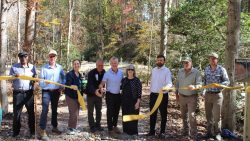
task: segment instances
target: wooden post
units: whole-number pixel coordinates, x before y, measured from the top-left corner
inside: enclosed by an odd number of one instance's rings
[[[246,92],[245,103],[245,107],[244,122],[244,129],[243,140],[246,141],[250,141],[250,119],[249,121],[250,117],[250,78],[248,78]]]

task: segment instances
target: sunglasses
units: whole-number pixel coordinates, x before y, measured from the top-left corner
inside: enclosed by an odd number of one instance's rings
[[[23,56],[19,56],[19,58],[24,58],[29,57],[25,55]]]
[[[49,56],[49,58],[53,58],[57,56]]]
[[[134,71],[134,69],[126,69],[129,71]]]
[[[183,64],[189,64],[189,62],[183,62]]]

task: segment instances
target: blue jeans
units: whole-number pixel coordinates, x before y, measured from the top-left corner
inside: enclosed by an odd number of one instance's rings
[[[54,128],[56,128],[58,124],[57,119],[57,111],[58,103],[60,95],[60,93],[59,89],[57,90],[50,91],[46,90],[43,90],[42,93],[42,111],[40,119],[40,123],[39,125],[42,130],[45,130],[46,128],[47,120],[47,116],[48,112],[49,104],[51,101],[52,118],[51,123]]]

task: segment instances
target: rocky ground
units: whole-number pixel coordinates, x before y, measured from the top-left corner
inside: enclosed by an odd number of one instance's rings
[[[93,134],[89,132],[87,120],[87,111],[80,111],[80,115],[79,119],[78,128],[81,132],[76,135],[68,135],[66,134],[68,118],[68,108],[66,104],[65,99],[63,95],[61,96],[58,111],[58,115],[59,129],[63,131],[62,135],[58,135],[51,133],[51,128],[50,121],[51,113],[47,116],[49,116],[47,124],[47,132],[51,140],[60,141],[64,140],[69,141],[76,141],[81,140],[85,141],[106,140],[153,140],[186,141],[191,140],[186,136],[181,135],[181,123],[180,112],[178,107],[176,103],[174,94],[170,94],[169,104],[168,109],[168,118],[167,125],[166,134],[165,138],[151,137],[146,137],[145,135],[149,130],[149,119],[141,120],[139,122],[139,136],[131,136],[123,134],[119,134],[111,136],[109,136],[106,126],[106,108],[104,99],[103,104],[102,114],[103,112],[102,120],[102,124],[105,130],[101,132],[97,132]],[[27,115],[25,107],[22,116],[22,126],[20,134],[18,137],[14,138],[11,137],[12,131],[12,98],[10,93],[9,99],[10,105],[9,104],[10,113],[5,116],[3,120],[2,127],[0,131],[0,140],[10,141],[15,140],[39,140],[34,138],[32,139],[28,138],[29,132],[27,122]],[[200,97],[199,103],[199,109],[197,118],[198,124],[198,129],[200,140],[205,140],[201,138],[205,135],[205,127],[204,102],[202,97]],[[149,100],[149,95],[148,87],[144,85],[141,107],[141,113],[145,113],[149,112],[148,104]],[[37,99],[37,126],[38,124],[41,111],[41,101],[40,94],[38,94]],[[122,131],[121,120],[121,115],[119,118],[119,127]],[[157,131],[159,131],[160,123],[159,121],[156,126],[157,126]],[[160,121],[160,115],[157,120]],[[207,139],[212,141],[213,139]]]

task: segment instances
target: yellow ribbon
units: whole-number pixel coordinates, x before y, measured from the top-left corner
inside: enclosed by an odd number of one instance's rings
[[[73,89],[73,87],[65,85],[52,81],[38,78],[36,78],[28,76],[17,76],[19,77],[11,76],[0,76],[0,80],[8,80],[21,79],[26,80],[41,81],[45,81],[43,82],[48,83],[64,87],[68,88]],[[86,106],[84,100],[84,99],[79,90],[77,90],[78,100],[78,101],[80,105],[83,110],[86,110]]]
[[[153,108],[150,112],[145,114],[146,115],[124,115],[123,118],[123,122],[126,122],[136,120],[145,119],[145,118],[150,116],[151,115],[156,111],[160,104],[162,100],[163,96],[163,91],[174,91],[176,88],[163,87],[160,91],[154,106]],[[195,88],[195,90],[197,90],[209,88],[221,88],[233,90],[234,89],[240,89],[244,87],[242,86],[237,86],[231,87],[220,84],[214,83],[209,84],[204,86],[198,87],[200,88]],[[250,86],[246,88],[246,92],[250,92]],[[178,88],[181,89],[189,89],[186,87],[181,87],[183,88]]]

